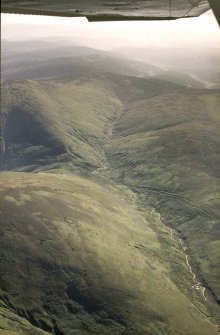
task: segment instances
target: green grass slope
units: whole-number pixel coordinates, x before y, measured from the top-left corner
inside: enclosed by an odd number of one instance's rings
[[[137,208],[129,192],[109,185],[101,185],[86,178],[75,176],[24,173],[3,173],[0,180],[1,198],[1,233],[4,237],[1,247],[1,266],[4,270],[1,275],[1,295],[6,304],[20,316],[25,317],[35,326],[58,335],[87,334],[170,334],[174,335],[193,334],[216,334],[215,326],[208,320],[205,306],[191,297],[190,275],[185,262],[185,258],[176,241],[160,223],[155,212],[149,213],[148,218]],[[180,288],[173,279],[173,261],[184,283]],[[162,243],[153,229],[155,223],[163,232],[166,243]]]
[[[198,335],[217,334],[215,323],[219,323],[219,215],[219,149],[220,145],[219,126],[219,90],[190,89],[176,84],[153,78],[144,79],[107,72],[95,66],[88,59],[80,58],[73,67],[72,61],[60,59],[61,67],[54,68],[54,62],[41,69],[46,79],[35,79],[35,68],[29,80],[4,80],[2,89],[0,202],[1,228],[1,296],[5,307],[19,318],[25,318],[33,327],[58,335],[92,334],[155,335]],[[5,322],[0,327],[8,332]],[[18,328],[18,332],[26,334]]]
[[[210,91],[191,90],[180,93],[168,93],[148,99],[129,101],[126,110],[115,124],[111,144],[108,150],[109,160],[117,178],[127,185],[143,199],[143,206],[150,205],[155,207],[160,213],[165,224],[176,229],[185,240],[192,257],[191,261],[197,269],[201,279],[210,289],[215,300],[219,303],[220,295],[219,276],[220,278],[219,247],[220,220],[219,201],[220,196],[219,165],[220,157],[219,153],[220,141],[219,125],[220,121],[218,110],[220,100],[219,91]]]
[[[113,90],[103,82],[93,79],[85,82],[78,80],[70,82],[56,82],[23,80],[11,82],[5,82],[2,95],[5,103],[4,113],[2,123],[4,130],[5,153],[2,159],[1,169],[28,168],[32,170],[43,166],[49,168],[55,164],[59,166],[65,163],[71,162],[71,166],[80,166],[87,169],[101,166],[103,159],[103,146],[109,136],[108,132],[112,122],[121,111],[122,105]]]
[[[28,320],[27,322],[26,316],[24,317],[19,316],[2,301],[0,303],[0,327],[1,335],[18,335],[22,334],[27,335],[52,335],[52,334],[32,325]]]

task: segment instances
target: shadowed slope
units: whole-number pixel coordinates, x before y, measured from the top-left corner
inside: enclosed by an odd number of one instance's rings
[[[49,169],[55,164],[59,166],[65,163],[72,162],[71,166],[89,168],[100,166],[103,159],[102,147],[108,137],[109,128],[116,114],[120,113],[122,104],[121,103],[109,86],[105,85],[105,81],[101,82],[94,79],[87,82],[74,81],[72,82],[48,82],[24,81],[6,82],[4,85],[4,92],[2,95],[7,104],[4,115],[4,131],[5,153],[2,160],[2,169],[30,168],[31,170],[47,166]]]

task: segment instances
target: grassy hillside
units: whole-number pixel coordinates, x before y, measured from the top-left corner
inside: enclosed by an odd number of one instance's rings
[[[90,57],[60,58],[25,70],[30,79],[5,80],[2,87],[0,205],[1,225],[1,293],[2,301],[0,326],[6,334],[13,334],[14,330],[22,334],[28,333],[28,327],[33,327],[35,332],[42,330],[57,335],[93,334],[154,335],[197,335],[218,334],[215,324],[219,324],[220,275],[219,252],[219,203],[220,193],[219,170],[219,151],[220,143],[218,106],[220,98],[218,90],[194,89],[156,78],[140,78],[119,73],[120,64],[104,57],[97,59]],[[16,323],[27,324],[19,328]]]
[[[93,79],[89,81],[57,82],[17,81],[4,84],[3,94],[7,102],[7,111],[5,112],[4,127],[4,138],[6,150],[2,160],[2,169],[9,169],[20,168],[39,169],[43,166],[49,168],[55,164],[60,166],[64,163],[71,162],[70,168],[81,166],[87,168],[97,167],[101,166],[103,158],[103,145],[107,139],[109,130],[107,125],[111,125],[113,118],[120,112],[122,105],[114,93],[110,88],[105,88],[105,83]]]
[[[188,334],[188,329],[193,334],[216,334],[214,326],[208,321],[206,308],[199,299],[195,300],[190,296],[190,274],[185,263],[185,258],[176,241],[159,221],[155,212],[148,212],[148,219],[137,207],[128,191],[123,191],[114,186],[101,185],[88,179],[75,176],[65,176],[57,174],[6,173],[1,176],[1,213],[3,213],[1,229],[4,235],[1,258],[3,271],[1,283],[2,295],[8,306],[22,316],[26,316],[34,326],[58,334]],[[175,284],[172,262],[179,271],[178,276],[181,276],[182,285]],[[156,224],[164,237],[162,243],[152,226]]]
[[[72,45],[70,41],[66,40],[58,40],[41,41],[31,40],[24,42],[19,42],[3,40],[1,53],[2,77],[6,79],[50,79],[71,79],[80,77],[83,71],[88,76],[94,76],[103,75],[103,72],[109,72],[117,74],[146,78],[155,77],[163,81],[168,81],[179,84],[183,86],[197,88],[219,88],[219,82],[217,66],[213,60],[212,65],[215,69],[210,72],[208,78],[199,75],[191,69],[174,68],[174,62],[172,56],[171,65],[167,69],[163,69],[164,65],[158,66],[156,61],[157,57],[153,56],[149,58],[149,54],[144,54],[142,61],[132,59],[132,50],[124,50],[124,56],[119,53],[115,53],[114,51],[108,52],[79,45]]]
[[[10,308],[8,308],[6,304],[2,301],[0,303],[0,324],[1,334],[4,335],[17,335],[22,334],[27,335],[31,334],[32,335],[52,335],[52,333],[47,332],[37,327],[36,327],[29,322],[26,317],[24,317],[18,316],[16,312],[15,312]]]
[[[40,41],[36,41],[18,42],[3,40],[2,47],[2,77],[6,79],[46,79],[50,78],[57,79],[72,79],[80,76],[83,72],[96,77],[104,72],[111,72],[124,75],[145,76],[162,75],[163,71],[159,68],[149,64],[144,64],[140,62],[128,59],[121,59],[104,51],[91,48],[79,45],[74,45],[69,41],[64,40]]]
[[[141,196],[144,206],[148,205],[156,207],[161,214],[162,219],[166,224],[180,232],[191,252],[193,260],[201,275],[201,279],[211,290],[214,297],[218,302],[220,297],[219,276],[219,260],[218,256],[220,227],[219,222],[220,215],[219,208],[219,150],[220,144],[219,123],[220,119],[218,114],[219,98],[219,92],[207,92],[196,91],[192,92],[162,95],[158,98],[153,97],[148,100],[129,102],[128,109],[122,115],[115,125],[113,138],[108,153],[111,166],[118,174],[117,179],[122,181]]]

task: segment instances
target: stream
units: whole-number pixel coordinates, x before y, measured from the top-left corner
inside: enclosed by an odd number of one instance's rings
[[[189,262],[189,256],[186,252],[187,249],[183,242],[181,238],[179,238],[180,246],[181,244],[182,251],[185,255],[186,259],[186,263],[187,267],[192,275],[193,280],[194,284],[192,287],[194,289],[200,291],[204,300],[207,301],[207,299],[205,295],[206,291],[206,288],[203,286],[202,286],[201,282],[198,281],[194,272]],[[172,227],[171,229],[170,227],[170,234],[172,237],[174,236]]]

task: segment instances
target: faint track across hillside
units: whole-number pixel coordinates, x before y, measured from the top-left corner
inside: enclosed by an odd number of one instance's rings
[[[146,192],[151,193],[157,193],[177,200],[183,202],[194,209],[196,209],[199,214],[207,217],[211,219],[217,219],[218,217],[213,211],[206,207],[206,205],[199,203],[197,203],[191,200],[179,195],[167,191],[161,190],[155,188],[151,188],[142,186],[138,187],[136,189],[137,192],[142,189]]]

